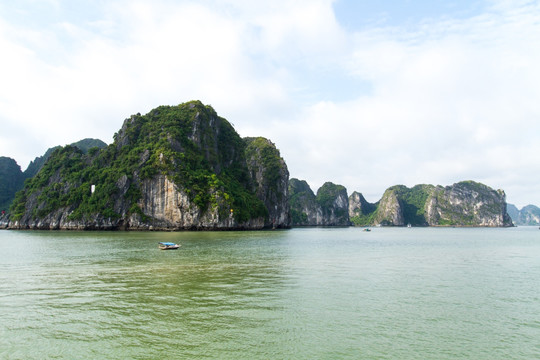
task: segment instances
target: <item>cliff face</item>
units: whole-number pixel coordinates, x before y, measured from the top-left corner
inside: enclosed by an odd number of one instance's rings
[[[293,226],[347,226],[350,224],[348,211],[349,203],[346,189],[342,186],[327,182],[318,190],[316,196],[306,182],[295,179],[291,179],[289,186],[290,202]]]
[[[425,209],[427,224],[432,225],[484,226],[496,227],[513,226],[512,221],[507,212],[506,207],[506,197],[504,191],[500,190],[494,190],[485,185],[470,181],[464,181],[444,188],[440,186],[436,187],[428,199]]]
[[[85,153],[78,149],[70,146],[56,150],[41,170],[18,196],[14,203],[10,228],[61,229],[134,229],[147,230],[210,229],[258,229],[271,226],[288,228],[289,220],[287,196],[288,170],[274,145],[266,139],[255,141],[241,139],[230,124],[210,107],[196,101],[173,107],[163,106],[155,109],[146,115],[137,114],[127,119],[115,137],[115,142],[106,148]],[[270,170],[277,164],[277,171]]]
[[[316,197],[315,195],[306,181],[293,178],[289,180],[289,201],[291,209],[291,222],[292,226],[314,226],[318,225],[318,221],[322,216],[322,211],[317,203]]]
[[[260,137],[257,138],[246,138],[243,140],[247,143],[246,154],[247,165],[251,179],[256,185],[256,193],[258,198],[262,200],[269,214],[268,220],[264,226],[281,227],[289,227],[291,221],[290,217],[288,195],[289,173],[286,165],[278,150],[270,140]]]
[[[531,225],[535,226],[540,225],[540,209],[536,206],[532,205],[528,205],[524,207],[520,210],[514,205],[508,204],[507,208],[508,212],[512,219],[515,225],[525,225],[523,226]]]
[[[322,216],[318,221],[320,225],[327,226],[346,226],[350,225],[348,209],[349,209],[349,205],[346,187],[327,182],[317,191],[317,203],[320,205]]]
[[[512,222],[507,213],[505,195],[502,190],[494,190],[485,185],[470,181],[464,181],[447,187],[428,185],[418,185],[410,189],[403,186],[396,186],[387,190],[381,200],[375,213],[373,224],[400,226],[408,224],[423,226],[478,226],[501,227],[512,226]]]
[[[0,215],[2,211],[7,212],[16,192],[23,187],[24,180],[24,176],[19,165],[17,164],[15,160],[7,157],[0,157]]]
[[[349,214],[350,220],[354,225],[359,226],[367,226],[373,224],[373,217],[374,213],[378,206],[378,204],[372,204],[367,201],[361,193],[354,191],[349,197]]]
[[[402,206],[402,202],[398,198],[397,194],[394,190],[388,189],[390,190],[386,190],[379,204],[374,221],[375,224],[379,224],[387,226],[401,226],[405,225],[404,210]]]

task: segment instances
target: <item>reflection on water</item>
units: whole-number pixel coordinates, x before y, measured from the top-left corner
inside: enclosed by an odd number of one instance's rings
[[[531,359],[540,354],[540,244],[538,231],[531,228],[493,229],[375,229],[370,233],[352,229],[296,229],[292,231],[144,233],[118,232],[0,232],[0,358],[12,359],[51,358],[79,359],[172,358],[368,358],[379,359],[448,358]],[[183,245],[178,251],[161,251],[156,248],[159,241],[172,241]]]

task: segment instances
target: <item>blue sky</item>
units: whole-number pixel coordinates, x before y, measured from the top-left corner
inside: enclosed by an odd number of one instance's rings
[[[433,1],[378,1],[310,0],[259,2],[244,0],[204,0],[200,1],[146,0],[75,1],[59,0],[23,0],[0,3],[0,127],[0,155],[14,157],[24,170],[30,161],[51,146],[67,144],[90,136],[110,143],[126,117],[165,104],[172,105],[195,99],[212,105],[220,115],[231,121],[242,136],[265,136],[275,143],[287,162],[291,176],[308,181],[315,192],[326,180],[346,186],[349,192],[360,191],[372,202],[378,201],[387,187],[398,184],[410,186],[422,183],[448,185],[463,180],[475,180],[506,191],[508,201],[517,205],[540,204],[540,68],[540,2],[521,0]]]

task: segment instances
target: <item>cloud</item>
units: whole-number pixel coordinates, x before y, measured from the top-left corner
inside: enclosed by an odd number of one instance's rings
[[[482,181],[494,187],[513,189],[521,182],[530,182],[522,177],[534,176],[540,168],[530,155],[523,159],[523,154],[535,154],[540,130],[538,97],[540,74],[536,65],[540,59],[540,51],[531,45],[538,42],[539,13],[537,5],[524,9],[498,7],[478,17],[461,20],[425,23],[413,30],[396,33],[396,29],[376,29],[350,35],[355,41],[347,64],[350,75],[371,81],[373,91],[348,102],[321,102],[308,108],[296,128],[304,133],[300,158],[291,153],[289,161],[307,177],[317,167],[316,187],[322,183],[321,172],[326,172],[326,179],[345,184],[350,191],[357,190],[367,193],[369,200],[377,200],[386,187],[400,182],[410,186],[419,183],[449,184],[466,179]],[[524,205],[529,201],[540,201],[540,187],[533,183],[524,191],[509,194],[509,199]]]
[[[275,142],[287,162],[292,176],[306,179],[315,190],[327,180],[363,192],[370,201],[378,200],[388,185],[430,183],[445,185],[468,178],[506,189],[510,200],[523,205],[529,202],[540,204],[540,186],[529,179],[538,177],[540,166],[534,156],[538,153],[540,76],[540,49],[532,45],[540,41],[540,8],[536,2],[489,1],[484,12],[467,18],[433,17],[405,27],[373,24],[356,31],[344,28],[335,17],[332,0],[256,2],[241,0],[170,1],[115,1],[86,4],[84,10],[61,0],[38,2],[40,6],[1,5],[0,44],[4,54],[0,59],[0,120],[3,130],[0,134],[0,154],[15,157],[23,166],[50,147],[93,136],[109,142],[126,117],[137,112],[144,113],[157,106],[199,99],[208,104],[233,123],[242,136],[267,136]]]
[[[282,72],[278,67],[260,66],[248,49],[257,39],[250,38],[248,24],[223,15],[209,7],[187,2],[181,4],[139,1],[110,3],[103,8],[104,20],[78,24],[67,21],[53,23],[43,32],[31,31],[3,21],[0,42],[5,52],[0,65],[3,82],[1,97],[4,109],[0,115],[3,122],[18,133],[33,139],[40,149],[25,153],[23,144],[9,144],[10,135],[3,135],[1,152],[6,153],[22,153],[25,162],[43,153],[46,148],[61,143],[67,143],[88,136],[98,137],[110,141],[114,132],[120,128],[122,120],[132,113],[149,111],[153,107],[163,104],[175,104],[193,99],[199,99],[212,104],[219,110],[235,115],[248,111],[255,120],[262,109],[287,100],[280,80]],[[25,40],[10,34],[25,33]],[[53,49],[45,48],[44,43],[53,44]],[[60,52],[63,57],[50,56]]]

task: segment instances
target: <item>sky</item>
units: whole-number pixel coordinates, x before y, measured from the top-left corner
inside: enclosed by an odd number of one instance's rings
[[[388,187],[399,184],[411,187],[417,184],[449,185],[464,180],[474,180],[505,191],[509,203],[522,207],[528,204],[540,205],[540,1],[516,0],[391,0],[381,1],[347,0],[275,0],[271,1],[231,0],[17,0],[1,0],[0,11],[0,155],[14,158],[22,169],[52,146],[68,144],[86,138],[97,138],[109,143],[130,114],[143,114],[160,105],[175,105],[192,100],[202,100],[230,122],[241,136],[262,136],[273,140],[286,162],[291,176],[308,182],[314,192],[327,181],[346,186],[349,194],[358,190],[371,202],[377,202]]]

